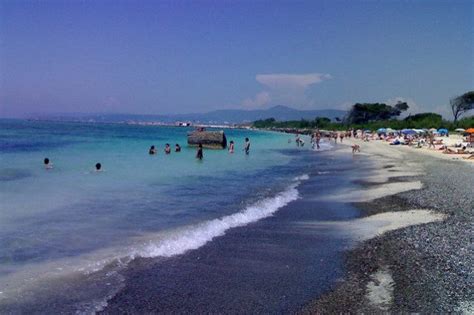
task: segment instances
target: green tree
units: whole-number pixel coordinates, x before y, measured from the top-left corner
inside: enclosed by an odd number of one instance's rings
[[[450,104],[451,108],[454,118],[454,122],[458,122],[456,121],[465,113],[469,111],[474,109],[474,91],[469,91],[460,96],[454,98],[450,100]]]
[[[357,103],[353,105],[347,117],[347,122],[350,124],[361,124],[373,121],[384,120],[388,120],[394,117],[398,117],[403,111],[407,110],[409,106],[406,102],[398,102],[395,106],[391,106],[383,103]]]

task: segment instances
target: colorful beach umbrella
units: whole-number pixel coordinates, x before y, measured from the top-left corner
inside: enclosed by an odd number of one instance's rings
[[[386,133],[387,131],[387,129],[385,128],[379,128],[377,131],[378,134]]]
[[[438,128],[438,133],[441,134],[448,134],[448,130],[444,128],[440,128],[439,130]]]
[[[470,128],[464,131],[467,133],[474,133],[474,128]]]

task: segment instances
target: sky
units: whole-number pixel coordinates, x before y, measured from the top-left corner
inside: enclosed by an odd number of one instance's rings
[[[408,101],[410,113],[433,111],[449,117],[448,99],[474,89],[474,1],[263,1],[77,1],[44,1],[0,0],[0,117],[20,117],[34,113],[117,113],[162,114],[203,112],[219,109],[256,109],[285,105],[300,109],[347,109],[356,102],[384,102],[390,104],[400,101]]]

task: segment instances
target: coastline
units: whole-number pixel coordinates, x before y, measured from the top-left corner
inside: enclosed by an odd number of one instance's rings
[[[469,254],[470,242],[468,231],[472,231],[474,197],[471,192],[474,185],[474,165],[468,161],[426,150],[418,150],[376,142],[363,142],[359,140],[345,139],[342,145],[338,143],[340,154],[351,154],[350,144],[359,143],[362,153],[355,154],[354,159],[366,158],[373,162],[377,170],[358,180],[363,188],[349,196],[348,200],[361,210],[362,217],[351,224],[359,234],[360,243],[345,253],[345,264],[348,271],[346,276],[336,287],[314,300],[301,310],[301,314],[354,312],[359,313],[404,312],[439,313],[472,313],[474,309],[473,295],[470,280],[474,264],[474,258]],[[361,225],[370,221],[372,230],[378,219],[384,222],[386,228],[378,228],[378,233],[361,233]],[[352,228],[348,224],[343,228]]]

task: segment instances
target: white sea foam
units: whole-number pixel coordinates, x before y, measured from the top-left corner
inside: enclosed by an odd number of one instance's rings
[[[134,256],[147,257],[168,257],[184,253],[189,250],[197,249],[217,237],[224,235],[226,231],[232,228],[243,226],[248,224],[273,215],[278,209],[299,198],[298,190],[295,188],[300,184],[297,181],[286,190],[273,197],[264,199],[250,206],[239,212],[220,218],[204,222],[200,224],[176,231],[165,238],[158,241],[152,241],[141,249],[135,252]],[[300,181],[309,178],[307,174],[300,176]]]
[[[317,151],[327,151],[332,149],[333,147],[333,146],[330,141],[322,140],[321,139],[320,144],[319,142],[320,147],[318,150],[316,147],[312,150]]]
[[[296,181],[302,181],[307,180],[309,179],[309,175],[308,174],[304,174],[299,176],[298,176],[293,179]]]

